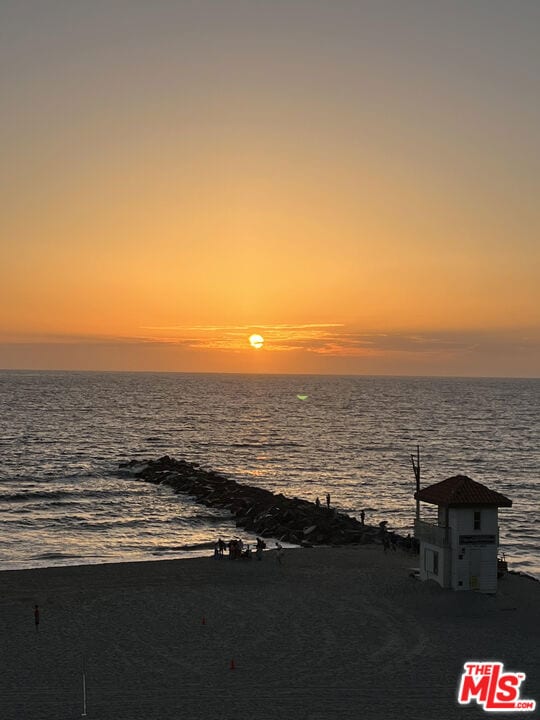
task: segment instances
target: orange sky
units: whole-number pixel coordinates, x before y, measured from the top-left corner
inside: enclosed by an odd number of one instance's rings
[[[336,3],[303,2],[259,4],[227,0],[222,4],[199,2],[75,6],[65,1],[2,5],[0,18],[8,39],[0,51],[1,130],[0,368],[498,375],[537,376],[540,365],[538,172],[540,103],[536,83],[540,66],[538,5],[524,3],[519,17],[496,0],[428,10],[423,3]],[[263,350],[251,349],[246,338],[256,331],[266,338]]]

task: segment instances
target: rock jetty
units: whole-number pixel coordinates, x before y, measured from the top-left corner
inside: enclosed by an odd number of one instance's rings
[[[307,546],[322,544],[340,545],[354,543],[376,542],[380,529],[363,525],[356,519],[332,509],[298,498],[288,498],[282,494],[275,494],[268,490],[239,483],[216,471],[204,469],[198,464],[165,456],[159,459],[146,461],[134,460],[120,464],[120,473],[141,481],[170,486],[177,492],[189,495],[199,503],[208,507],[228,509],[236,521],[236,526],[262,537],[274,537],[281,541]]]

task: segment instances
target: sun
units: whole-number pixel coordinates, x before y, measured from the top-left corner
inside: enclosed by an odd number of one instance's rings
[[[264,339],[261,335],[257,334],[254,334],[249,337],[249,342],[252,347],[256,349],[258,349],[262,348],[264,343]]]

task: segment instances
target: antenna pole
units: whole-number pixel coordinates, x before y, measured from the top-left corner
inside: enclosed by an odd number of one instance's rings
[[[417,446],[416,460],[413,454],[411,454],[411,460],[415,477],[416,483],[416,492],[418,493],[420,490],[420,453],[419,444]],[[417,498],[416,503],[416,520],[420,520],[420,502]]]

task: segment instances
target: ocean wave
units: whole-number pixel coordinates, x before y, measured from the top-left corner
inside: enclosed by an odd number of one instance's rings
[[[0,494],[0,503],[30,503],[40,500],[46,500],[52,505],[63,504],[62,501],[75,502],[81,500],[110,499],[115,497],[124,498],[128,495],[130,496],[139,495],[145,495],[149,493],[146,488],[142,490],[132,489],[121,490],[110,488],[112,489],[100,490],[96,489],[88,490],[81,489],[77,490],[72,489],[43,491],[42,490],[32,491],[23,491],[5,494]]]
[[[38,560],[48,560],[69,559],[80,558],[81,556],[77,554],[64,553],[60,552],[47,552],[39,554],[33,556],[33,559]]]
[[[195,551],[205,549],[213,549],[214,545],[214,541],[209,541],[205,542],[191,544],[173,545],[162,545],[152,549],[152,554],[156,555],[161,554],[167,552],[190,551]]]
[[[228,447],[254,449],[275,448],[303,447],[304,445],[300,443],[291,441],[281,442],[269,443],[265,442],[257,443],[253,442],[249,443],[230,443]]]
[[[174,517],[170,518],[146,517],[125,519],[113,517],[101,519],[90,519],[83,515],[60,515],[54,518],[49,517],[43,526],[49,528],[61,528],[72,531],[92,533],[102,533],[106,531],[121,531],[129,529],[136,529],[147,530],[149,534],[153,534],[157,528],[166,528],[171,525],[180,526],[186,529],[195,525],[216,524],[229,520],[231,518],[209,516],[204,518],[190,517]],[[20,520],[9,519],[5,522],[14,524],[35,525],[38,523],[31,523]]]
[[[43,499],[48,500],[59,500],[65,497],[69,497],[73,494],[69,491],[63,491],[57,490],[55,491],[33,491],[13,493],[5,495],[0,495],[0,502],[30,502]]]
[[[224,515],[220,516],[209,514],[204,513],[202,514],[198,514],[194,516],[187,518],[183,518],[180,520],[184,521],[202,523],[220,523],[224,521],[230,519],[230,515]]]

